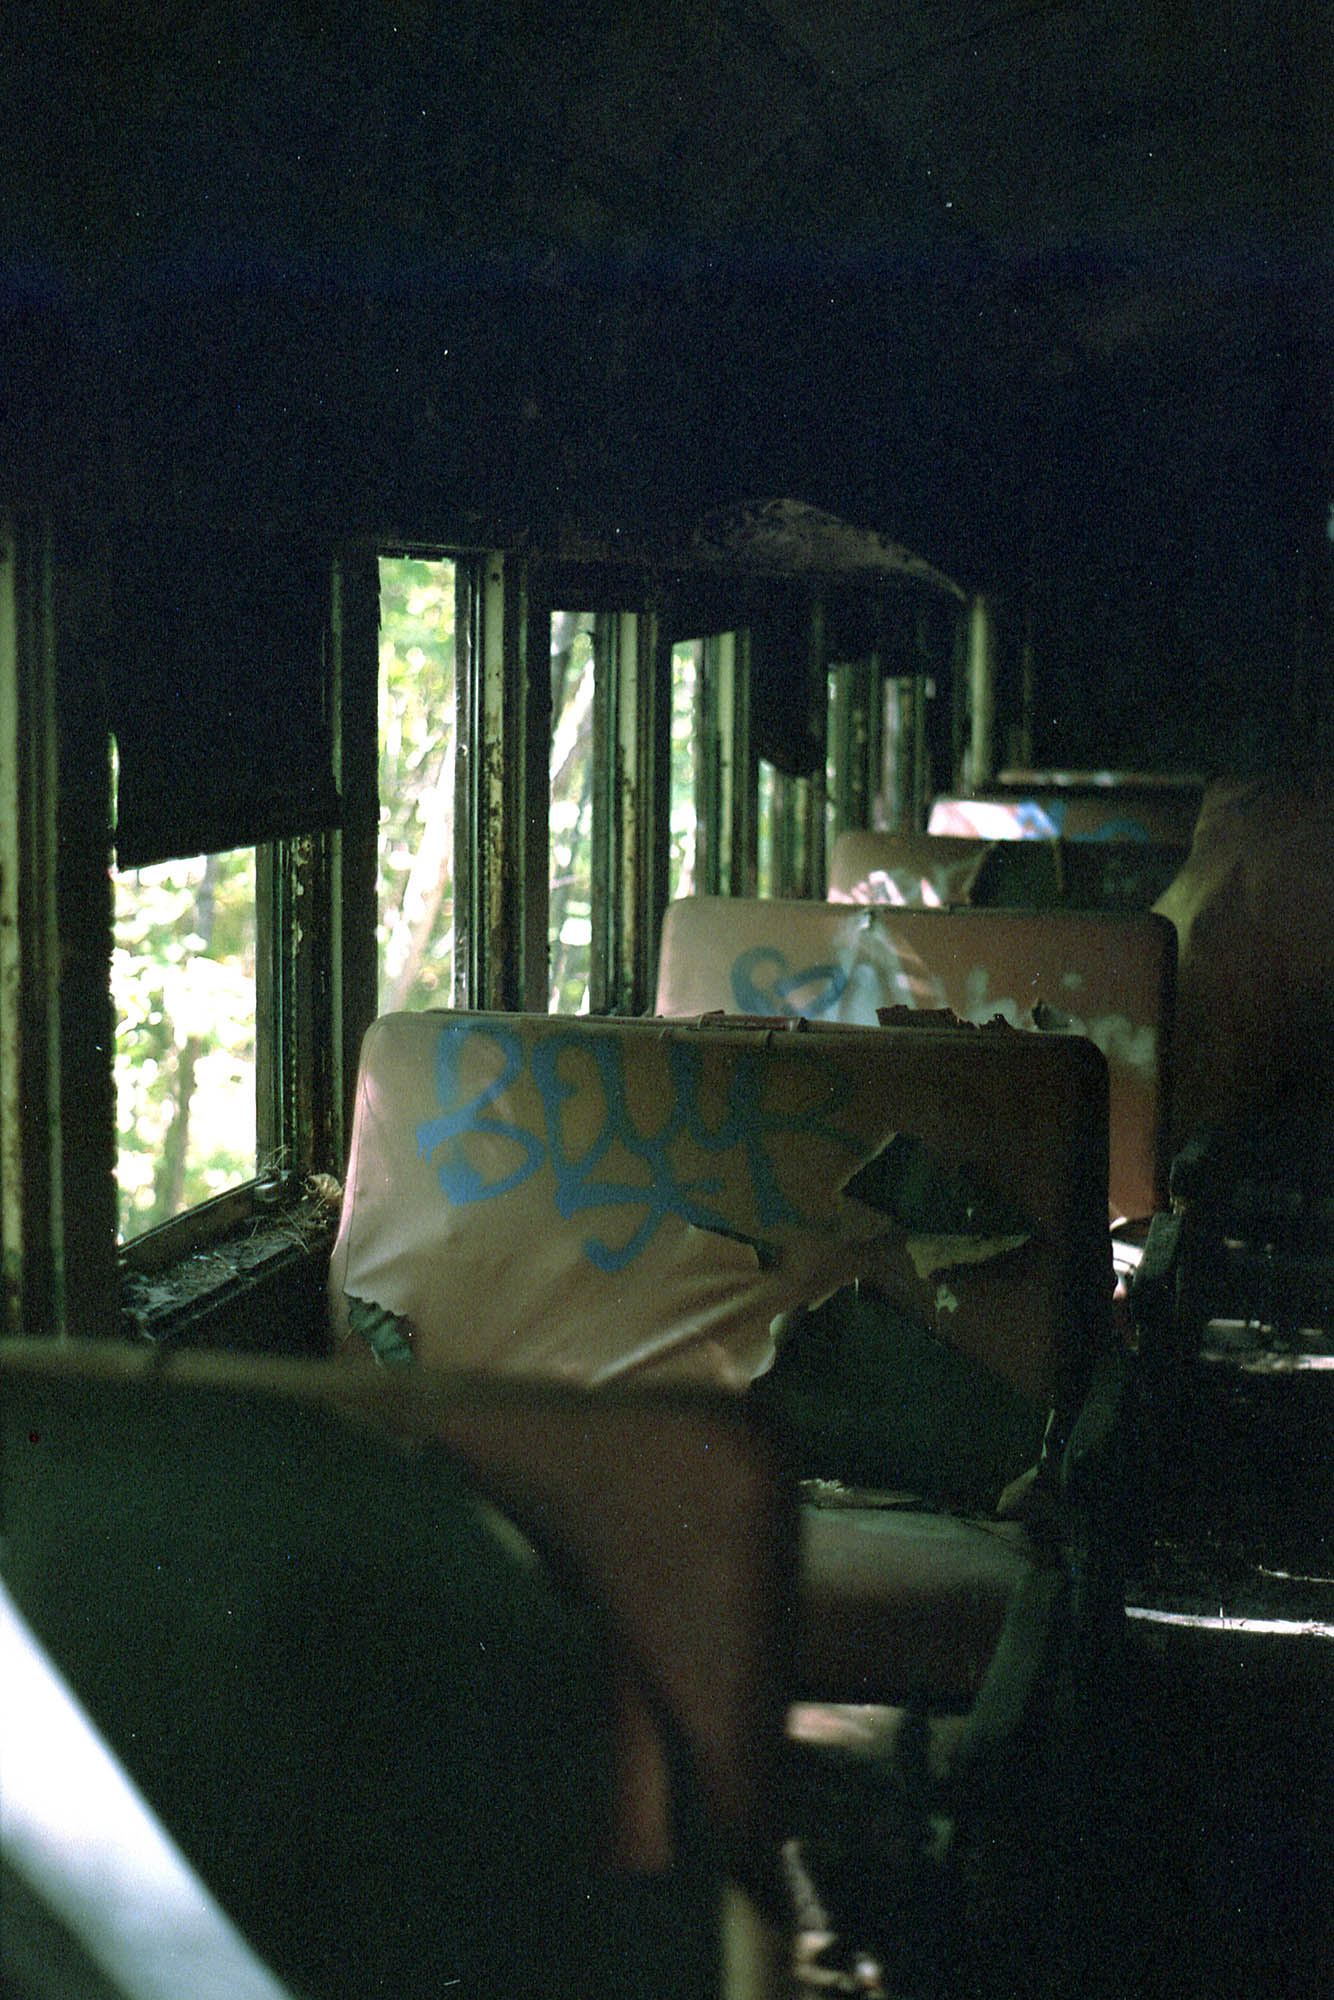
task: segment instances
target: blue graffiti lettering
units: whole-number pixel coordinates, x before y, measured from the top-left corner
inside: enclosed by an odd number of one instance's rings
[[[461,1207],[503,1195],[523,1184],[546,1162],[553,1169],[556,1210],[565,1221],[589,1210],[635,1209],[644,1211],[626,1242],[618,1247],[593,1234],[581,1244],[586,1257],[604,1273],[622,1270],[641,1254],[667,1216],[676,1215],[697,1228],[728,1234],[736,1231],[712,1201],[724,1188],[722,1174],[682,1175],[681,1142],[710,1158],[741,1153],[757,1228],[807,1221],[779,1187],[768,1140],[803,1133],[836,1146],[853,1160],[860,1155],[856,1142],[829,1121],[851,1095],[851,1077],[827,1071],[823,1106],[807,1111],[765,1111],[761,1051],[740,1049],[727,1081],[727,1097],[714,1124],[704,1114],[702,1049],[679,1039],[661,1043],[669,1085],[663,1113],[652,1126],[637,1122],[628,1099],[624,1050],[611,1040],[568,1032],[541,1037],[532,1048],[530,1073],[541,1107],[543,1136],[485,1112],[525,1069],[519,1036],[508,1029],[450,1022],[442,1028],[435,1061],[435,1084],[443,1114],[417,1127],[418,1157],[430,1158],[446,1146],[436,1172],[448,1200]],[[487,1133],[517,1144],[523,1156],[511,1172],[489,1183],[463,1156],[459,1142],[467,1133]],[[501,1070],[492,1082],[463,1102],[462,1066],[466,1049],[477,1039],[491,1040],[501,1053]],[[594,1083],[602,1111],[593,1137],[578,1152],[571,1140],[566,1107]],[[609,1157],[633,1162],[628,1176],[607,1172]]]
[[[739,956],[732,965],[731,980],[735,1004],[741,1013],[819,1019],[832,1015],[848,983],[848,971],[834,963],[824,963],[793,972],[784,952],[772,946],[757,946]],[[761,984],[762,972],[772,968],[773,977]],[[799,998],[809,989],[809,998]]]
[[[677,1213],[699,1228],[724,1228],[722,1218],[701,1199],[720,1192],[720,1178],[679,1181],[669,1153],[680,1127],[679,1086],[676,1079],[668,1112],[655,1131],[637,1128],[626,1099],[624,1065],[620,1050],[605,1041],[583,1042],[573,1035],[555,1036],[538,1043],[532,1051],[532,1072],[543,1104],[548,1151],[556,1179],[556,1207],[564,1220],[590,1208],[633,1206],[647,1211],[625,1246],[617,1250],[594,1236],[581,1245],[592,1264],[605,1271],[620,1270],[637,1257],[669,1213]],[[579,1091],[579,1082],[562,1077],[561,1059],[580,1056],[592,1062],[600,1085],[604,1110],[603,1126],[579,1158],[567,1150],[561,1107]],[[621,1181],[597,1178],[611,1147],[618,1146],[645,1168],[645,1180]]]
[[[717,1128],[711,1132],[700,1117],[700,1051],[680,1043],[673,1051],[683,1062],[677,1089],[684,1131],[701,1150],[722,1153],[740,1149],[745,1153],[758,1222],[763,1227],[806,1220],[780,1190],[767,1140],[778,1134],[788,1141],[797,1132],[836,1146],[852,1156],[859,1152],[854,1140],[829,1122],[829,1115],[841,1110],[851,1096],[852,1080],[846,1073],[824,1070],[829,1089],[823,1110],[768,1112],[764,1107],[763,1053],[758,1049],[742,1050],[730,1075],[726,1108]]]
[[[1028,838],[1057,838],[1062,834],[1066,813],[1066,802],[1060,799],[1050,800],[1046,806],[1035,800],[1029,799],[1018,802],[1013,809],[1015,824],[1022,836]]]
[[[523,1050],[514,1032],[498,1028],[487,1032],[502,1056],[501,1073],[477,1095],[463,1103],[462,1065],[465,1049],[480,1032],[467,1023],[447,1023],[441,1030],[435,1057],[436,1094],[444,1115],[421,1124],[417,1129],[418,1157],[429,1158],[452,1141],[455,1147],[436,1165],[440,1183],[450,1201],[460,1205],[500,1196],[523,1184],[541,1164],[544,1150],[534,1135],[513,1124],[481,1113],[510,1087],[523,1069]],[[486,1133],[517,1144],[525,1158],[508,1176],[489,1184],[465,1158],[457,1142],[464,1133]]]

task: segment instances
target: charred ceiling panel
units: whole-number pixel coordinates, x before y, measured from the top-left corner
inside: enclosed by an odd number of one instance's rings
[[[510,537],[568,519],[692,521],[710,506],[782,491],[874,527],[1037,613],[1044,672],[1111,678],[1128,658],[1264,682],[1278,670],[1305,537],[1323,532],[1328,345],[1331,30],[1327,8],[1250,0],[684,0],[558,8],[464,0],[66,8],[32,0],[0,65],[0,485],[132,516],[209,509],[275,533],[325,526],[429,539],[471,512]],[[1158,546],[1162,575],[1193,578],[1184,650],[1167,626],[1145,551]]]

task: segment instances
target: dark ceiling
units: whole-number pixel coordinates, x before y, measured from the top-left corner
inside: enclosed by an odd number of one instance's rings
[[[35,0],[9,12],[0,152],[9,197],[0,216],[0,302],[9,334],[3,472],[102,509],[231,508],[277,527],[304,521],[424,538],[467,522],[540,536],[564,518],[612,526],[691,517],[720,502],[782,491],[879,528],[1046,617],[1061,657],[1118,658],[1148,691],[1156,673],[1191,674],[1205,713],[1218,657],[1281,657],[1334,487],[1327,451],[1334,34],[1329,7],[1302,0],[601,0],[565,6],[505,0],[290,0],[287,5]]]

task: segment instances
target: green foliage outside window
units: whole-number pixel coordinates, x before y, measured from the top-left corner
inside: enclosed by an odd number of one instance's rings
[[[120,1237],[125,1241],[256,1173],[255,1008],[255,850],[247,849],[177,861],[116,876],[112,987],[117,1023],[115,1063]]]
[[[454,802],[456,729],[454,564],[397,557],[380,562],[379,965],[380,1012],[446,1007],[452,1004],[454,937]]]
[[[590,613],[556,612],[552,622],[552,742],[550,760],[549,1007],[552,1012],[580,1014],[589,1012],[592,947],[593,701],[595,671],[594,621]]]
[[[757,893],[762,899],[779,895],[778,773],[773,765],[762,759],[758,763],[757,852]]]
[[[671,772],[668,900],[691,895],[695,889],[697,808],[696,791],[696,764],[698,737],[697,689],[702,643],[688,640],[673,647],[670,730],[670,768]]]

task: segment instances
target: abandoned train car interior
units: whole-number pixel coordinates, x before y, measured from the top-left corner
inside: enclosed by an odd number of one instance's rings
[[[595,0],[576,8],[433,0],[32,4],[7,25],[0,88],[0,1983],[21,2000],[468,2000],[468,1996],[1182,2000],[1327,1990],[1334,1835],[1334,463],[1330,449],[1334,32],[1326,8],[1271,0]]]

